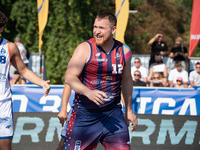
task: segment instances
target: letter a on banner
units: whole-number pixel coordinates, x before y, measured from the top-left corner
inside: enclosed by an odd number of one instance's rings
[[[200,39],[200,20],[199,15],[200,17],[200,0],[193,0],[193,4],[192,17],[191,22],[190,37],[189,51],[189,55],[188,58],[190,58],[190,57],[197,45]]]
[[[48,12],[49,4],[49,0],[37,0],[38,15],[38,19],[39,33],[39,52],[41,49],[41,47],[43,43],[42,38],[43,32],[47,22],[48,18]]]
[[[115,0],[115,8],[116,6],[115,11],[117,20],[117,24],[116,28],[117,27],[115,35],[115,39],[125,44],[124,38],[124,34],[125,34],[127,24],[129,15],[129,0]]]

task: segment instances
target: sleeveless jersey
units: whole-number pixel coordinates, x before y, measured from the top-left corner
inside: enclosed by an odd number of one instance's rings
[[[1,38],[0,45],[0,101],[7,100],[11,99],[12,98],[11,87],[9,82],[9,78],[10,62],[10,56],[9,41],[5,39]]]
[[[124,54],[123,45],[121,42],[115,40],[115,44],[108,55],[102,48],[97,46],[95,42],[94,38],[93,38],[85,42],[89,43],[91,49],[91,53],[89,61],[85,64],[84,68],[79,78],[82,82],[85,85],[92,90],[95,89],[105,92],[107,94],[107,98],[104,98],[105,102],[104,104],[100,106],[96,105],[93,101],[89,100],[86,96],[78,94],[77,92],[75,95],[74,106],[74,110],[84,108],[82,109],[86,109],[90,111],[109,110],[117,106],[121,107],[120,101],[121,99],[121,86],[122,74],[125,64],[125,58]]]

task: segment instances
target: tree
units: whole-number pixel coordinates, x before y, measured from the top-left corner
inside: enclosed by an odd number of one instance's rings
[[[47,74],[47,78],[51,80],[51,84],[60,84],[64,83],[64,77],[67,65],[77,45],[92,37],[92,28],[95,17],[97,13],[103,10],[112,10],[114,14],[114,3],[104,0],[96,0],[98,1],[86,0],[82,1],[76,0],[62,0],[56,1],[49,1],[49,7],[48,22],[43,34],[43,44],[41,50],[45,55],[46,60],[45,61]],[[31,52],[38,52],[38,29],[37,10],[37,6],[36,1],[26,0],[18,0],[16,1],[12,1],[13,4],[11,9],[10,18],[15,24],[14,28],[17,32],[17,36],[21,37],[24,45],[28,47]]]
[[[174,45],[176,36],[182,36],[185,42],[184,43],[188,48],[189,46],[189,38],[190,24],[187,23],[190,21],[190,17],[189,12],[191,12],[191,7],[187,7],[183,4],[184,0],[183,2],[182,0],[182,5],[178,5],[176,0],[172,0],[171,2],[166,0],[157,0],[159,1],[151,0],[143,1],[135,0],[131,0],[130,3],[130,8],[138,10],[138,14],[130,14],[129,22],[128,25],[125,38],[127,42],[132,49],[132,52],[138,54],[150,54],[150,46],[147,45],[148,41],[154,36],[158,33],[163,33],[164,35],[164,41],[168,43],[169,52]],[[179,3],[180,4],[180,0]]]
[[[43,34],[43,43],[41,51],[45,56],[45,61],[47,74],[47,78],[51,80],[51,84],[60,84],[64,83],[64,76],[69,61],[77,45],[92,37],[92,31],[94,19],[99,12],[107,11],[115,13],[115,0],[86,0],[82,1],[78,0],[54,0],[49,2],[49,14],[47,25]],[[174,43],[177,36],[183,37],[185,45],[189,48],[189,38],[192,7],[192,0],[148,0],[144,1],[138,0],[130,0],[130,10],[138,10],[138,14],[130,14],[125,37],[126,44],[131,48],[133,54],[150,54],[150,46],[147,45],[148,41],[157,33],[161,31],[164,35],[164,41],[167,42],[170,51]],[[4,12],[9,19],[9,21],[5,28],[5,32],[1,35],[11,41],[17,36],[20,36],[24,45],[29,48],[30,52],[34,53],[38,53],[38,27],[37,1],[27,0],[0,0],[0,10]],[[200,56],[200,43],[193,55]]]

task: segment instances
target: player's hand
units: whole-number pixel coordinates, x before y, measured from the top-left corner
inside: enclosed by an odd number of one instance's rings
[[[104,97],[105,98],[107,98],[107,96],[105,92],[97,90],[91,90],[87,95],[88,98],[95,103],[100,106],[101,105],[105,103]]]
[[[130,122],[131,124],[132,122],[131,132],[132,132],[137,129],[136,128],[138,122],[136,116],[133,112],[134,111],[128,111],[130,112],[126,112],[125,117],[128,127]]]
[[[61,111],[57,116],[60,121],[60,122],[62,125],[63,126],[64,125],[64,121],[67,120],[68,120],[67,112]]]
[[[44,82],[43,87],[44,93],[45,91],[44,95],[47,96],[50,90],[50,84],[49,86],[50,80],[48,80]]]

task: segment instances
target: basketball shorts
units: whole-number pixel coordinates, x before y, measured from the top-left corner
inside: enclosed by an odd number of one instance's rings
[[[12,101],[10,100],[6,100],[4,101],[0,101],[0,139],[6,139],[13,138],[13,118],[12,105]]]
[[[91,112],[80,110],[78,110],[72,113],[71,116],[68,126],[65,140],[63,149],[68,150],[95,150],[99,141],[100,141],[106,150],[130,150],[129,134],[127,125],[122,112],[121,108],[116,107],[118,108],[104,112]]]

